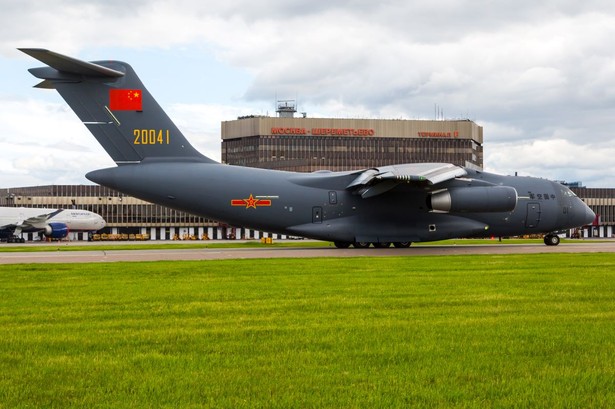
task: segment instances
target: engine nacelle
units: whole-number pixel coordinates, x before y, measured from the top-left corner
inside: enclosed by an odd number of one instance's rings
[[[455,213],[496,212],[508,212],[514,210],[516,206],[518,197],[516,189],[508,186],[483,186],[479,187],[473,187],[453,188],[437,192],[431,195],[428,199],[428,206],[434,211]]]
[[[44,236],[54,239],[60,239],[64,238],[68,236],[69,230],[67,225],[63,223],[52,222],[47,225],[43,231]]]

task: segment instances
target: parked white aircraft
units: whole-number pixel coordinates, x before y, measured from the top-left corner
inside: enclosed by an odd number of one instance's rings
[[[20,235],[24,232],[41,232],[47,237],[57,239],[64,238],[68,235],[69,231],[96,231],[103,228],[106,224],[105,220],[98,214],[86,210],[70,209],[30,208],[18,207],[0,207],[0,240],[11,242],[22,242],[26,241]]]

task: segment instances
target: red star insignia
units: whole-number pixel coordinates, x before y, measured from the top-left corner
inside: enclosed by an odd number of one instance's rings
[[[246,209],[253,208],[255,209],[260,206],[271,206],[271,199],[264,199],[254,198],[252,193],[249,198],[245,199],[231,199],[231,206],[238,206],[243,207],[244,205]]]
[[[254,199],[252,194],[251,193],[248,199],[244,199],[246,203],[246,209],[249,208],[256,208],[256,206],[259,200],[258,199]]]

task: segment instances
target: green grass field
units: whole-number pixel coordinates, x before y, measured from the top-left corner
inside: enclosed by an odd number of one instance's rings
[[[615,254],[548,254],[430,257],[292,259],[50,265],[0,265],[0,408],[62,407],[369,408],[448,407],[615,408]]]

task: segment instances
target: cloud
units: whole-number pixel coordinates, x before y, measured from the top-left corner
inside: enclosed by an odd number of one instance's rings
[[[72,183],[77,184],[90,183],[85,179],[83,169],[94,167],[100,168],[113,166],[113,163],[71,110],[62,103],[49,103],[30,99],[16,100],[1,99],[0,104],[0,123],[4,124],[4,131],[0,136],[0,152],[2,152],[3,170],[0,174],[0,187]]]
[[[233,120],[240,116],[255,114],[254,108],[248,107],[229,106],[209,104],[173,104],[168,111],[170,117],[194,147],[206,156],[217,161],[221,161],[221,118],[225,118],[225,120]]]
[[[506,155],[527,155],[535,160],[523,163],[538,175],[586,177],[585,183],[615,186],[615,179],[581,167],[575,175],[565,166],[554,167],[557,161],[540,161],[540,149],[543,158],[561,154],[565,163],[596,163],[613,150],[612,120],[615,116],[615,50],[611,44],[615,34],[615,4],[596,0],[582,1],[561,0],[504,2],[447,0],[439,2],[399,1],[265,1],[202,2],[194,0],[148,1],[57,0],[52,7],[41,7],[38,1],[26,0],[5,5],[0,22],[0,55],[13,60],[22,58],[14,47],[32,46],[45,47],[79,57],[100,50],[159,50],[160,67],[145,66],[145,70],[163,69],[177,77],[189,72],[197,83],[198,70],[182,68],[182,61],[164,60],[165,50],[187,49],[189,54],[210,53],[220,64],[250,73],[249,81],[233,108],[227,103],[191,101],[171,106],[172,115],[189,137],[211,157],[219,150],[219,122],[237,117],[235,112],[250,113],[246,107],[267,106],[276,98],[298,98],[301,110],[312,116],[335,116],[389,118],[434,118],[434,104],[442,108],[446,117],[471,117],[484,127],[486,164],[496,169],[519,168],[522,163]],[[165,93],[177,92],[172,82],[157,81],[154,86]],[[36,113],[51,119],[51,111]],[[570,153],[581,159],[568,160]],[[586,165],[599,170],[601,165]],[[11,131],[21,134],[13,125]]]
[[[574,143],[564,139],[553,139],[549,140],[537,140],[519,143],[507,143],[498,145],[497,148],[485,155],[486,159],[485,164],[486,170],[504,174],[513,174],[517,172],[522,175],[542,177],[554,180],[563,180],[569,182],[577,181],[586,182],[590,179],[594,184],[606,186],[602,184],[612,180],[612,176],[615,172],[615,163],[611,159],[615,153],[615,146],[607,143],[596,146],[590,144]]]

